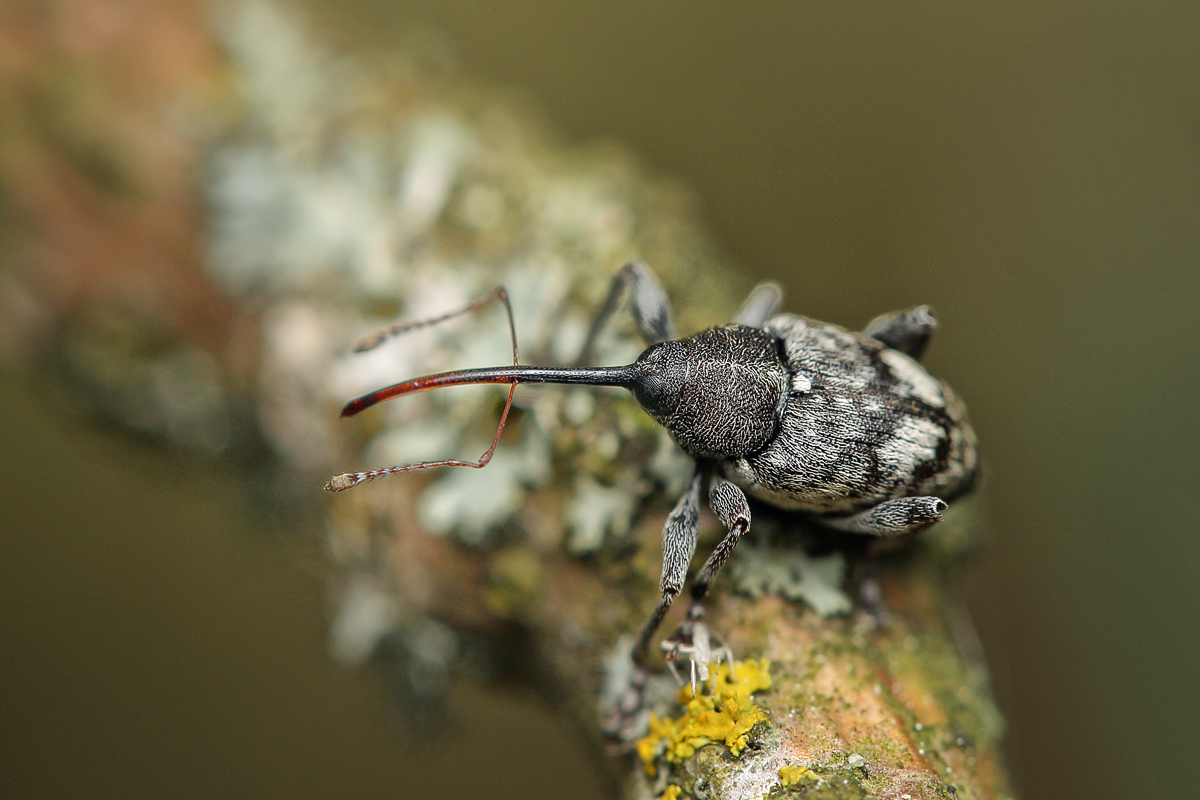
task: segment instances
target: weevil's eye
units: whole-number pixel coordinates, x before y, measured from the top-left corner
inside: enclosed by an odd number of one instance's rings
[[[637,360],[638,375],[631,390],[641,406],[654,417],[672,414],[679,401],[683,376],[678,355],[671,350],[678,349],[679,343],[673,341],[655,344],[642,353]]]

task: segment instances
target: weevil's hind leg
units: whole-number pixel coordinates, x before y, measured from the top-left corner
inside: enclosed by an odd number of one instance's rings
[[[389,475],[448,466],[466,467],[480,469],[489,463],[495,451],[510,412],[517,384],[514,380],[510,387],[494,438],[489,448],[474,462],[455,459],[391,466],[364,471],[336,475],[325,484],[324,489],[330,492],[344,491],[356,485]],[[512,311],[505,287],[498,287],[494,291],[477,299],[463,308],[435,317],[397,325],[360,343],[356,351],[368,350],[375,347],[386,338],[412,330],[441,322],[479,308],[494,300],[501,300],[506,310],[512,345],[514,366],[519,365],[519,352]]]
[[[947,504],[936,496],[920,496],[899,498],[883,502],[867,510],[851,516],[840,518],[822,518],[822,523],[829,527],[849,532],[867,534],[890,538],[915,534],[940,521]]]
[[[875,558],[902,548],[924,530],[941,521],[947,503],[936,496],[917,496],[889,500],[857,514],[841,518],[821,518],[822,525],[836,529],[876,537],[863,545],[852,560],[850,584],[857,584],[860,605],[879,627],[887,625],[890,616],[881,586],[876,577]]]
[[[878,627],[885,627],[889,624],[891,615],[885,599],[882,586],[879,581],[875,566],[875,562],[868,548],[868,557],[861,560],[861,564],[857,566],[857,571],[861,572],[861,576],[857,581],[859,602],[864,610]]]
[[[594,344],[607,321],[619,304],[625,289],[629,289],[632,307],[638,329],[647,342],[651,344],[676,338],[676,333],[666,295],[651,269],[644,263],[635,261],[627,264],[614,277],[608,294],[595,318],[577,362],[582,366],[590,360]]]
[[[650,642],[675,598],[680,592],[686,579],[686,573],[696,546],[699,501],[702,473],[698,468],[689,487],[679,500],[666,521],[663,531],[663,563],[660,583],[661,597],[653,612],[644,624],[632,653],[634,668],[628,687],[603,723],[604,730],[611,738],[627,741],[642,734],[638,729],[642,715],[647,677],[645,662]]]
[[[511,307],[505,287],[501,286],[490,292],[472,301],[463,307],[432,317],[400,323],[362,339],[354,346],[354,352],[364,352],[374,349],[389,339],[408,332],[443,322],[478,309],[493,301],[502,301],[506,309],[514,348],[514,364],[518,363],[516,348],[516,338]]]
[[[762,327],[778,308],[782,298],[782,291],[779,285],[773,282],[766,282],[756,286],[746,300],[734,319],[735,323],[752,327]]]
[[[888,313],[875,318],[866,327],[864,333],[890,347],[900,351],[919,361],[937,324],[933,311],[929,306],[922,305],[914,308]]]

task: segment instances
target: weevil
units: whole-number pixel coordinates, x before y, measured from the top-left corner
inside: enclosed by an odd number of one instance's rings
[[[694,475],[664,525],[660,600],[643,626],[633,651],[634,684],[609,726],[619,732],[639,707],[648,647],[674,599],[681,593],[696,546],[698,515],[702,492],[726,532],[693,581],[688,617],[666,647],[685,654],[694,647],[707,589],[752,521],[747,495],[784,510],[801,512],[834,529],[882,537],[911,536],[940,521],[948,502],[970,490],[977,472],[976,440],[963,404],[947,385],[930,376],[918,362],[937,323],[925,305],[876,317],[859,333],[796,315],[775,313],[782,295],[776,284],[761,284],[751,293],[733,322],[678,339],[665,294],[649,267],[634,261],[619,270],[589,332],[576,367],[520,366],[508,295],[501,288],[462,309],[431,319],[399,325],[360,344],[359,350],[371,349],[388,336],[436,323],[499,299],[508,311],[514,358],[513,366],[463,370],[417,378],[372,392],[347,404],[341,414],[348,417],[388,398],[443,386],[485,383],[511,384],[492,447],[476,462],[448,460],[337,475],[324,488],[336,492],[383,475],[441,466],[483,467],[494,453],[518,383],[584,384],[625,388],[695,462]],[[638,329],[649,345],[633,364],[605,367],[585,366],[596,339],[627,291]]]

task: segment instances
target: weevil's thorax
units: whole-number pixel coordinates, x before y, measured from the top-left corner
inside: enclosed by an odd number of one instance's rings
[[[760,329],[737,325],[710,328],[685,339],[654,344],[642,353],[635,364],[638,374],[632,390],[642,407],[671,433],[680,446],[693,457],[724,458],[743,457],[763,449],[775,436],[786,397],[789,375],[783,363],[778,339]]]

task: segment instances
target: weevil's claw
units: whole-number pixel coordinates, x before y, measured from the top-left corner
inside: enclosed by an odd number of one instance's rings
[[[693,697],[697,695],[697,685],[715,679],[716,671],[709,668],[718,665],[723,658],[729,662],[730,678],[734,679],[734,663],[731,650],[722,640],[711,633],[703,622],[704,608],[702,603],[694,602],[689,609],[687,618],[672,635],[660,644],[670,669],[679,684],[684,684],[673,664],[682,656],[687,656],[690,662],[690,686]]]

